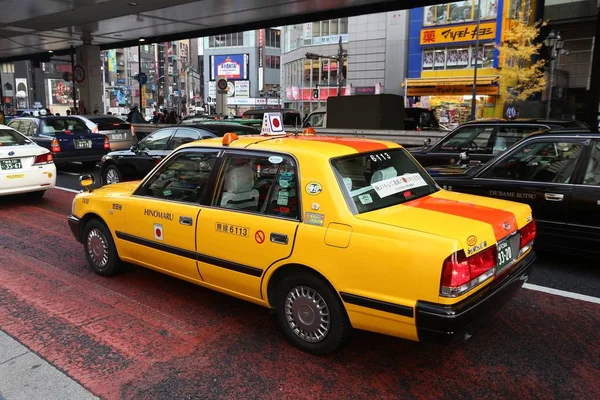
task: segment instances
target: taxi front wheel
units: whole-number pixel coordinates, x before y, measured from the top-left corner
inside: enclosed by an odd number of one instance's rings
[[[97,220],[92,220],[85,225],[84,238],[84,243],[85,253],[89,263],[93,270],[98,274],[104,276],[111,276],[119,272],[121,266],[121,262],[119,258],[110,232],[104,223]]]
[[[282,279],[276,290],[275,303],[275,309],[278,321],[287,340],[300,349],[316,355],[324,355],[338,350],[346,341],[352,329],[348,317],[339,297],[325,280],[315,275],[301,272],[295,272]]]

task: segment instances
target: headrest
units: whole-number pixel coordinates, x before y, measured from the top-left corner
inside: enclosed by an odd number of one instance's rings
[[[224,188],[226,192],[233,193],[242,193],[247,192],[253,189],[254,184],[253,173],[252,167],[248,163],[240,165],[234,166],[226,173],[224,181]]]
[[[375,172],[372,176],[371,180],[371,184],[378,182],[398,176],[397,175],[397,171],[392,167],[387,167],[389,168],[382,169]]]

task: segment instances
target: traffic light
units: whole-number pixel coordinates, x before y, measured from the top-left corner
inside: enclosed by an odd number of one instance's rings
[[[314,99],[318,99],[319,97],[319,89],[317,88],[316,87],[313,91],[313,97]]]

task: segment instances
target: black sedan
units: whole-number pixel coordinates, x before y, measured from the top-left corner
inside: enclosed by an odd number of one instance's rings
[[[434,145],[408,149],[421,165],[426,166],[453,164],[457,162],[460,153],[468,151],[472,160],[485,163],[531,133],[556,129],[571,129],[576,132],[589,131],[589,127],[584,123],[577,121],[547,120],[524,119],[506,120],[494,119],[496,120],[480,120],[465,123],[451,132]]]
[[[444,189],[528,203],[532,208],[534,217],[537,221],[538,231],[537,242],[539,246],[552,248],[559,251],[600,255],[600,134],[590,133],[555,132],[532,135],[521,141],[501,155],[485,164],[471,164],[430,167],[426,169]]]
[[[51,151],[54,161],[57,166],[71,162],[81,162],[86,167],[94,167],[103,156],[110,151],[110,144],[107,136],[94,134],[82,120],[76,117],[47,116],[49,117],[24,117],[11,120],[8,126],[18,131],[39,145]]]
[[[128,150],[111,152],[103,157],[101,161],[101,180],[104,185],[125,181],[142,179],[165,157],[176,148],[182,145],[193,141],[222,136],[226,133],[231,132],[241,135],[254,134],[260,134],[260,130],[253,127],[232,123],[223,122],[192,125],[177,125],[160,129],[143,138],[137,145]]]

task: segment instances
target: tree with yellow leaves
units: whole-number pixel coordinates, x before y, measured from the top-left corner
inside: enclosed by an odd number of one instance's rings
[[[533,64],[532,60],[534,56],[538,56],[542,43],[536,41],[539,35],[541,27],[546,24],[542,20],[532,24],[528,23],[530,17],[522,18],[520,14],[517,19],[509,20],[509,27],[505,31],[505,35],[503,43],[497,47],[500,53],[500,58],[503,62],[500,71],[500,80],[501,94],[505,96],[505,103],[512,104],[523,102],[527,100],[533,95],[539,93],[546,88],[547,82],[544,70],[545,61],[541,58]]]

